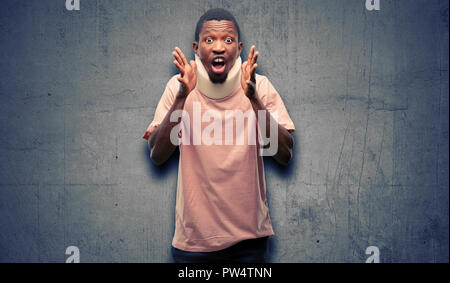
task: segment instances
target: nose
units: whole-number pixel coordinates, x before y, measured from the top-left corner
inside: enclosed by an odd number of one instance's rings
[[[218,40],[214,42],[213,51],[216,54],[221,54],[225,52],[225,47],[224,42],[220,41],[222,40]]]

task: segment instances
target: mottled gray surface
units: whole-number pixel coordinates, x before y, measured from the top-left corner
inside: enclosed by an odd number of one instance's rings
[[[381,0],[381,11],[365,11],[365,0],[241,1],[159,1],[81,0],[81,11],[67,11],[63,0],[27,1],[2,1],[0,25],[0,132],[0,262],[65,262],[65,248],[71,244],[80,248],[82,262],[171,262],[170,247],[173,231],[178,154],[160,169],[151,163],[143,136],[167,81],[174,71],[171,54],[173,46],[180,46],[190,56],[195,22],[210,7],[225,7],[233,12],[241,25],[246,54],[251,43],[260,51],[259,72],[268,76],[281,95],[296,126],[294,159],[288,168],[280,168],[270,158],[265,161],[270,210],[276,236],[269,244],[273,262],[365,262],[367,246],[379,246],[381,262],[440,262],[449,260],[449,193],[448,11],[448,0]]]

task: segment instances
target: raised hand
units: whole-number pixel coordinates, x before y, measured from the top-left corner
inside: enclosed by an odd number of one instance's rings
[[[254,96],[256,92],[256,88],[255,84],[256,82],[255,75],[255,71],[257,67],[256,63],[259,53],[257,50],[255,53],[255,48],[254,44],[251,48],[248,56],[248,60],[243,63],[241,67],[242,72],[241,77],[241,85],[243,89],[246,96],[250,99],[254,98]]]
[[[175,51],[172,53],[176,60],[173,62],[179,71],[181,75],[177,77],[178,81],[181,83],[180,88],[180,95],[187,96],[195,87],[197,82],[196,71],[197,66],[194,60],[191,60],[189,64],[187,60],[181,49],[175,46]]]

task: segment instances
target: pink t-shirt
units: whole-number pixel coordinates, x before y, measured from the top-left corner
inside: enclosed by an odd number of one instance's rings
[[[189,114],[190,120],[183,120],[181,130],[181,137],[190,126],[190,142],[179,146],[180,154],[175,217],[175,232],[172,243],[174,247],[182,250],[194,252],[207,252],[220,250],[233,245],[243,240],[274,235],[268,209],[266,194],[263,160],[256,145],[248,144],[248,129],[257,125],[253,123],[249,123],[249,119],[244,119],[244,126],[240,128],[241,133],[236,132],[236,122],[231,122],[233,129],[232,141],[227,139],[225,131],[226,117],[231,118],[225,115],[225,110],[239,110],[243,113],[253,108],[241,87],[223,99],[212,99],[202,94],[198,89],[194,89],[188,96],[183,109]],[[256,81],[257,92],[262,102],[272,114],[276,110],[278,123],[291,132],[295,130],[294,125],[288,114],[281,98],[267,77],[256,74]],[[193,138],[194,108],[201,111],[201,118],[206,111],[220,116],[223,122],[222,129],[222,143],[203,142],[194,144]],[[153,121],[148,128],[144,138],[148,139],[151,134],[162,121],[172,105],[179,88],[179,83],[174,75],[169,81],[157,107]],[[200,123],[202,132],[211,124],[214,118],[210,117]],[[241,134],[245,135],[245,143],[236,142],[237,138]]]

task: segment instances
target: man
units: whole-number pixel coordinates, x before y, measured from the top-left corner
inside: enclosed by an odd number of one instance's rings
[[[276,161],[286,166],[292,155],[293,139],[290,133],[295,128],[279,95],[267,78],[255,73],[258,54],[252,45],[247,61],[241,64],[240,54],[243,46],[238,25],[232,14],[222,9],[211,9],[198,20],[193,47],[196,59],[189,62],[178,46],[173,53],[174,63],[181,74],[170,79],[155,112],[155,116],[144,137],[149,140],[149,146],[153,162],[159,165],[165,162],[176,149],[176,137],[178,132],[180,155],[176,205],[176,225],[171,251],[176,262],[264,262],[267,238],[274,235],[267,205],[263,161],[260,150],[276,144],[274,155]],[[252,139],[252,133],[272,138],[270,144],[261,144],[260,138]],[[243,116],[248,119],[242,125]]]

